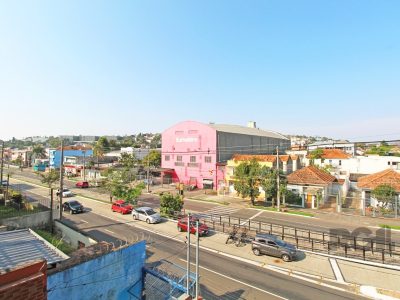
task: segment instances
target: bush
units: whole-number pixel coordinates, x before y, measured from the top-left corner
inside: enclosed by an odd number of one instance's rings
[[[175,196],[170,193],[165,193],[167,194],[163,194],[160,198],[160,210],[161,214],[171,216],[175,215],[174,214],[174,212],[181,211],[183,207],[183,200],[179,194]]]
[[[297,194],[290,191],[287,191],[287,193],[285,201],[288,204],[300,205],[302,204],[302,200],[301,196]]]

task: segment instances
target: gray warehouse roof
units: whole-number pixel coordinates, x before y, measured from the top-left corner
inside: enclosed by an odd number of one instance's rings
[[[209,126],[220,132],[234,133],[237,134],[249,135],[267,137],[281,139],[289,140],[288,138],[283,135],[276,132],[264,130],[257,128],[242,126],[237,125],[221,124],[206,124]]]
[[[8,231],[0,233],[0,273],[1,273],[20,264],[41,259],[45,259],[48,265],[65,260],[69,257],[42,238],[30,229],[18,230]]]

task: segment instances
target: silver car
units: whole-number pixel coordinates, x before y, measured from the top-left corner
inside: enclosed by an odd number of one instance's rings
[[[161,221],[161,219],[160,215],[151,208],[149,207],[137,207],[139,208],[135,208],[132,212],[132,215],[134,220],[139,220],[146,221],[148,224],[152,224],[157,223]]]

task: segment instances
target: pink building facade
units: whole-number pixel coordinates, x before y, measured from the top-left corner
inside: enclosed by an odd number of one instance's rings
[[[181,182],[187,185],[193,185],[202,188],[206,185],[213,189],[219,178],[224,181],[224,168],[217,165],[217,131],[205,124],[192,121],[184,121],[164,131],[162,135],[162,167],[173,170],[169,174],[175,182]]]
[[[255,122],[250,122],[249,126],[206,124],[193,121],[184,121],[173,126],[166,130],[162,134],[162,167],[164,170],[164,177],[170,177],[172,181],[194,186],[198,188],[210,188],[217,189],[225,186],[225,171],[226,161],[231,158],[234,154],[273,154],[278,145],[283,154],[290,146],[290,140],[283,136],[274,132],[261,130],[255,127]]]

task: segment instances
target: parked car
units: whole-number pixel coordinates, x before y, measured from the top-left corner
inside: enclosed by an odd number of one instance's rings
[[[297,251],[295,246],[284,241],[278,238],[277,236],[269,234],[264,234],[258,233],[255,238],[252,242],[252,250],[255,255],[259,255],[264,254],[268,255],[282,258],[282,260],[286,262],[295,260],[297,255]]]
[[[72,197],[73,195],[73,194],[70,190],[65,188],[64,190],[63,188],[62,196],[65,197]],[[59,196],[60,194],[60,190],[57,190],[56,195]]]
[[[69,200],[71,201],[64,202],[63,205],[63,211],[67,211],[71,213],[69,214],[78,213],[82,213],[84,210],[84,208],[81,203],[75,200]]]
[[[132,213],[133,207],[132,205],[128,203],[123,200],[118,200],[114,202],[113,203],[111,207],[111,208],[113,212],[118,212],[122,214],[128,214]]]
[[[140,220],[145,221],[149,224],[152,224],[157,223],[161,221],[161,216],[151,208],[149,207],[141,207],[137,208],[132,211],[132,215],[134,220]]]
[[[1,185],[2,186],[6,187],[8,185],[8,181],[6,180],[2,180]]]
[[[186,217],[179,219],[177,225],[178,231],[183,232],[183,231],[187,232],[188,230],[188,218]],[[199,236],[203,236],[208,235],[209,229],[207,225],[203,223],[199,223]],[[198,218],[196,217],[191,217],[190,220],[190,233],[192,234],[196,234],[196,229],[197,231],[196,225],[196,221],[198,221]]]
[[[75,186],[78,188],[89,188],[89,183],[86,181],[80,181],[78,182],[77,182]]]

